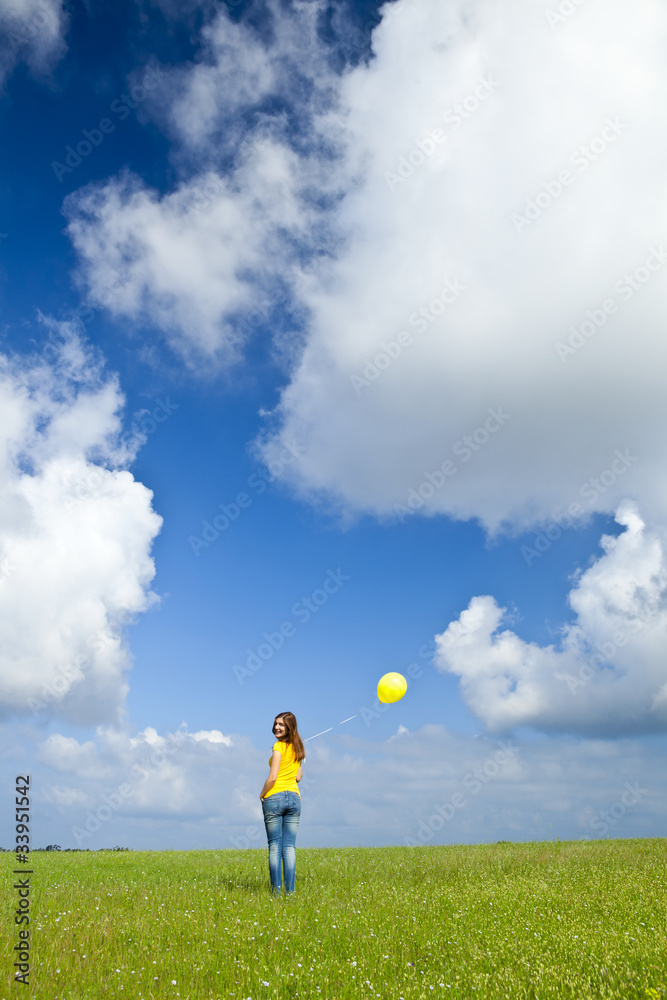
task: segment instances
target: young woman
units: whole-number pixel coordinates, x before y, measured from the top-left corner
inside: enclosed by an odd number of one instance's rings
[[[276,716],[272,730],[276,738],[270,760],[270,771],[260,794],[268,842],[269,868],[272,892],[281,891],[281,862],[284,869],[285,892],[290,894],[294,893],[296,860],[295,849],[296,836],[301,810],[301,803],[298,783],[302,776],[302,762],[305,757],[305,750],[297,728],[297,720],[290,711]]]

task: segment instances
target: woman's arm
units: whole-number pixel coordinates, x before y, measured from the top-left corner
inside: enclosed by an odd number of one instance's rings
[[[303,771],[302,765],[301,761],[299,764],[299,768],[296,777],[296,781],[298,782],[301,780]]]
[[[260,799],[261,801],[271,789],[275,783],[277,779],[280,767],[281,759],[281,752],[274,749],[271,761],[269,774],[260,793]]]

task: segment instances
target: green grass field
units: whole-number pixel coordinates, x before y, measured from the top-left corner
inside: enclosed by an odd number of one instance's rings
[[[10,955],[16,936],[14,925],[13,854],[0,855],[3,872],[2,952],[4,959],[1,998],[34,996],[42,1000],[98,1000],[102,997],[260,1000],[370,998],[393,1000],[433,997],[583,1000],[587,998],[667,998],[666,839],[411,848],[297,849],[297,893],[292,899],[270,899],[266,851],[33,853],[31,988],[14,983]]]

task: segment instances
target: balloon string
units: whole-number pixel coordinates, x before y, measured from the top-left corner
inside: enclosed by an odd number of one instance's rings
[[[357,717],[358,717],[358,713],[336,724],[328,729],[321,732],[310,737],[303,741],[304,743],[309,741],[319,736],[331,731],[338,726]]]

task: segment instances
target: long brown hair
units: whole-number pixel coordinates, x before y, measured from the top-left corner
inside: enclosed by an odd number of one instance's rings
[[[298,731],[296,718],[293,713],[289,712],[277,714],[274,720],[274,730],[275,724],[278,719],[282,720],[285,726],[286,732],[282,741],[292,745],[296,761],[302,761],[306,757],[303,743]]]

